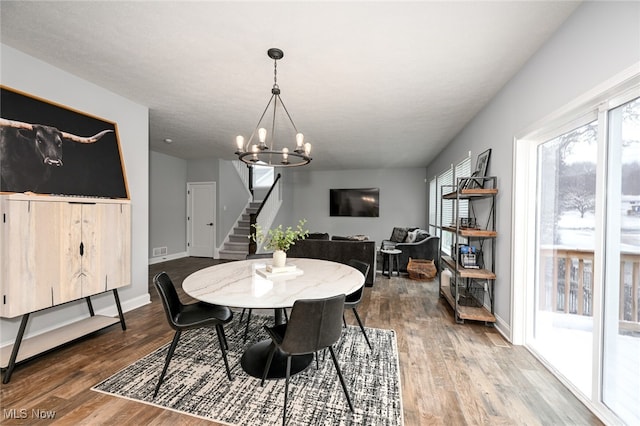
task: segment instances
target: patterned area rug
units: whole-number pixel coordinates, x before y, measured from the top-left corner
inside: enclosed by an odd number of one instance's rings
[[[225,327],[229,348],[228,357],[234,380],[228,381],[214,329],[191,330],[183,332],[159,393],[154,400],[152,396],[168,350],[169,343],[134,363],[92,388],[93,390],[129,399],[229,425],[274,425],[282,422],[285,380],[268,380],[262,388],[259,380],[248,375],[240,367],[240,358],[246,345],[268,338],[261,326],[272,323],[272,317],[253,315],[247,343],[243,343],[245,320],[240,325],[236,314],[234,320]],[[326,359],[320,358],[319,368],[313,363],[304,371],[293,376],[290,381],[287,425],[403,425],[400,380],[396,336],[394,330],[366,329],[373,348],[371,352],[359,328],[349,326],[343,329],[342,337],[334,347],[351,396],[355,412],[350,411],[330,356],[326,353]]]

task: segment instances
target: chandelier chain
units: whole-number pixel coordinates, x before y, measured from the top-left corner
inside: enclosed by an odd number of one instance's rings
[[[274,60],[274,88],[278,88],[279,87],[277,83],[277,60]]]

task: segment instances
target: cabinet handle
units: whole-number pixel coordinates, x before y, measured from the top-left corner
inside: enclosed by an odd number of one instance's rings
[[[83,256],[84,252],[84,245],[81,241],[80,245],[79,250],[80,248],[80,256]]]

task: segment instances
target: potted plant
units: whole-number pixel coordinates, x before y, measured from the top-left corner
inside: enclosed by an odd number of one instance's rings
[[[256,242],[263,245],[264,250],[273,250],[273,267],[283,267],[286,263],[286,253],[292,244],[293,246],[297,240],[305,239],[310,232],[304,228],[307,219],[301,219],[295,229],[288,227],[284,230],[282,225],[269,230],[265,233],[259,225],[254,225],[255,229],[255,234],[250,237]]]

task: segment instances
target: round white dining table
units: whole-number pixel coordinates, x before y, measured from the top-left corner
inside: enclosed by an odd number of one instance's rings
[[[287,258],[287,266],[295,267],[295,270],[270,274],[266,269],[271,263],[271,258],[263,258],[230,262],[211,266],[195,272],[184,279],[182,286],[184,291],[193,298],[208,303],[238,308],[261,309],[280,309],[292,307],[296,300],[325,298],[342,294],[349,295],[364,286],[365,276],[355,268],[339,263],[315,259],[297,258]],[[262,377],[271,343],[269,339],[252,345],[244,351],[241,361],[242,368],[249,374],[255,377]],[[286,358],[276,353],[266,378],[279,378],[284,377]],[[312,360],[312,355],[295,356],[292,362],[292,374],[306,368]]]
[[[189,296],[204,302],[232,307],[259,309],[292,307],[296,300],[303,299],[325,298],[341,294],[349,295],[364,285],[364,276],[353,267],[339,263],[315,259],[297,258],[287,258],[287,265],[296,266],[296,272],[269,274],[264,268],[272,263],[270,258],[229,262],[211,266],[195,272],[188,276],[182,284],[183,289]]]

